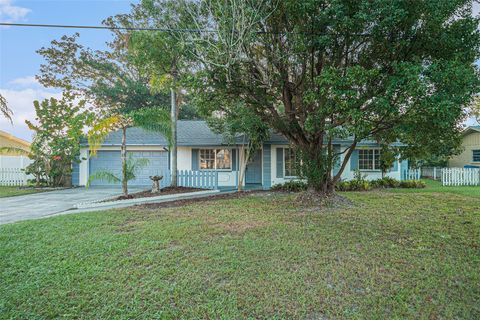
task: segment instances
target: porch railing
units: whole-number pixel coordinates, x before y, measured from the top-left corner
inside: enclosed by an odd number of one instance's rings
[[[207,189],[218,189],[218,171],[200,171],[182,170],[178,170],[177,173],[177,185],[179,186],[196,188]]]

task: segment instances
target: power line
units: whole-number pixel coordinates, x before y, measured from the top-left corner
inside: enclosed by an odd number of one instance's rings
[[[187,29],[165,28],[141,27],[119,27],[111,26],[113,27],[105,26],[76,25],[43,24],[36,24],[18,23],[14,23],[0,22],[0,26],[30,27],[51,28],[58,28],[81,29],[98,29],[115,30],[138,31],[154,31],[167,32],[190,33],[213,33],[218,32],[214,30],[202,29]]]
[[[140,27],[128,27],[106,26],[78,25],[43,24],[14,23],[0,22],[0,26],[26,27],[49,28],[56,28],[79,29],[93,29],[114,30],[137,31],[153,31],[175,33],[217,33],[217,30],[207,29],[193,29],[171,28]],[[259,34],[272,34],[276,35],[291,34],[318,35],[324,35],[339,36],[341,35],[333,32],[282,32],[260,31],[255,31],[252,33]],[[356,33],[348,35],[350,36],[368,37],[372,35],[367,33]]]

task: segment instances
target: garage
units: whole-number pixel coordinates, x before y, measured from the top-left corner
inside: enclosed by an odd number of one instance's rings
[[[148,164],[136,172],[136,179],[128,182],[130,186],[151,186],[151,181],[148,176],[159,175],[164,175],[168,170],[168,151],[131,151],[127,153],[127,157],[132,157],[136,159],[145,158],[143,159],[148,159]],[[89,165],[89,173],[90,175],[98,171],[108,171],[112,173],[117,177],[121,177],[121,162],[120,151],[98,151],[96,156],[90,158]],[[90,184],[93,186],[98,186],[115,185],[106,181],[99,180],[95,180]]]

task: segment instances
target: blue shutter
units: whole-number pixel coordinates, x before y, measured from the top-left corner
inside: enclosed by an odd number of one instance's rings
[[[333,165],[333,175],[335,175],[339,172],[341,165],[341,155],[339,155],[335,161],[335,162]],[[338,154],[340,151],[340,145],[335,145],[334,144],[333,149],[334,154]]]
[[[408,160],[402,160],[400,165],[401,173],[401,180],[404,180],[405,178],[405,174],[408,169]]]
[[[358,169],[358,150],[354,150],[351,155],[350,160],[350,170],[353,171]]]
[[[277,148],[276,151],[276,177],[279,178],[283,178],[284,174],[284,166],[283,161],[284,163],[284,157],[283,153],[284,149],[282,148]]]
[[[232,149],[231,152],[232,165],[232,169],[233,171],[237,171],[237,149]]]
[[[268,190],[271,186],[271,145],[264,145],[263,148],[263,189]]]
[[[192,171],[198,171],[199,169],[199,149],[192,149]]]

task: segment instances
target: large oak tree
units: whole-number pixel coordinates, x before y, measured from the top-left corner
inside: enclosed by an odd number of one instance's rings
[[[436,148],[452,148],[458,141],[458,131],[465,114],[464,110],[478,90],[479,78],[478,70],[474,63],[479,57],[480,40],[478,19],[471,16],[471,0],[416,0],[406,1],[368,0],[348,0],[218,1],[210,0],[199,2],[184,2],[193,16],[202,17],[196,19],[199,28],[215,31],[191,33],[183,36],[185,40],[196,45],[195,53],[204,67],[198,72],[197,93],[211,113],[228,112],[228,108],[237,104],[224,101],[241,101],[248,109],[275,130],[283,134],[298,151],[302,160],[302,172],[307,178],[310,189],[326,193],[332,192],[358,142],[364,139],[380,140],[384,142],[399,140],[407,144],[405,151],[418,152],[428,150],[434,153]],[[351,138],[351,142],[341,156],[333,150],[334,137]],[[342,158],[340,170],[334,176],[331,169],[337,158]]]

